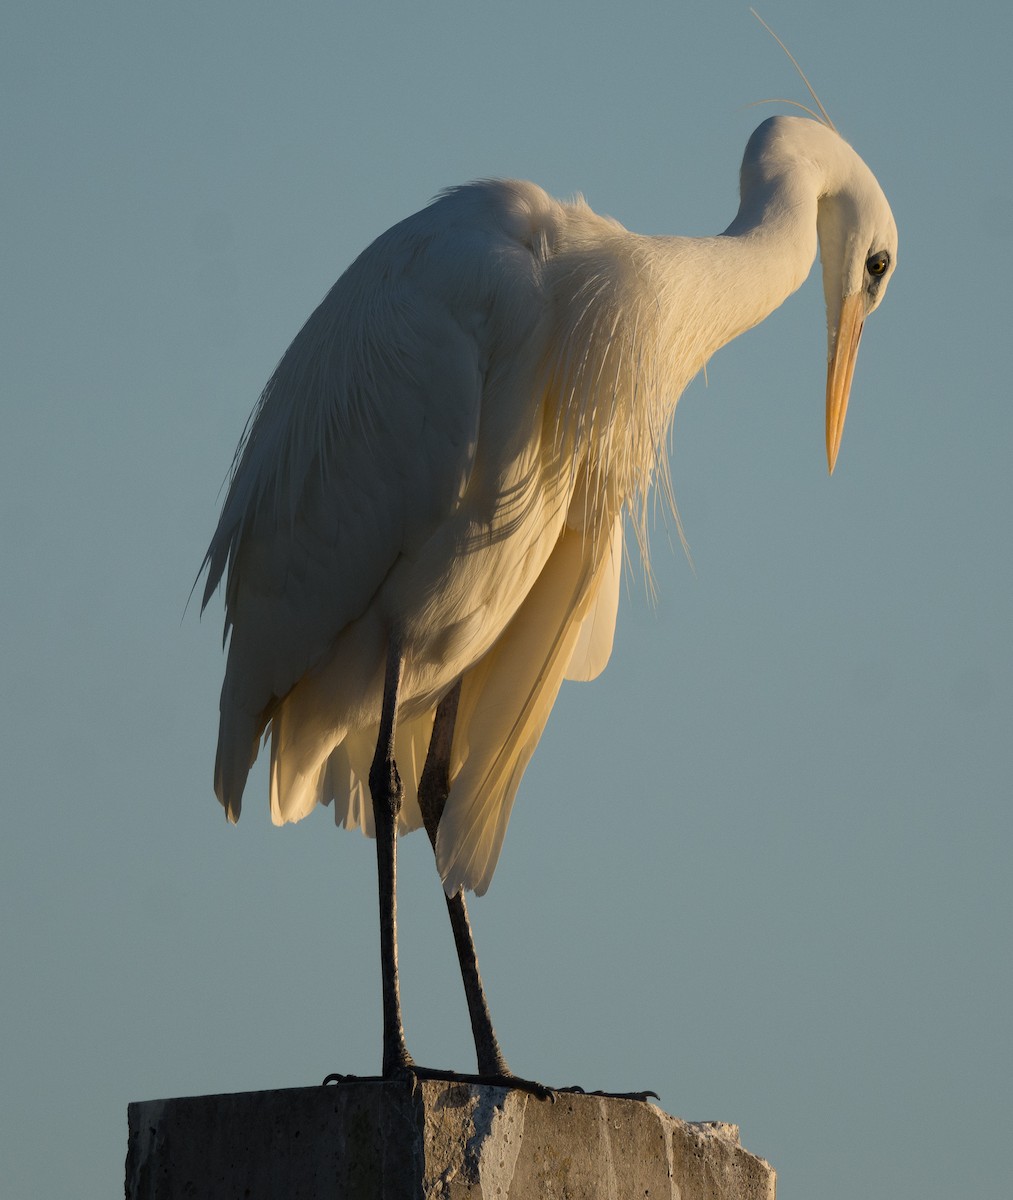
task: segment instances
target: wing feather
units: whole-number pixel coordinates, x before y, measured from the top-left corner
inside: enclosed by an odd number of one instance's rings
[[[574,681],[589,681],[601,674],[608,662],[612,652],[618,609],[623,557],[623,520],[619,516],[615,521],[606,560],[602,565],[600,586],[581,624],[575,645],[564,678]]]
[[[204,605],[227,573],[225,633],[230,647],[222,692],[216,791],[232,819],[238,819],[243,788],[265,726],[292,688],[324,659],[342,631],[364,614],[401,555],[414,554],[459,505],[475,462],[481,406],[492,343],[508,329],[513,341],[497,348],[506,356],[525,343],[538,318],[539,262],[548,249],[532,232],[559,206],[533,185],[491,182],[456,190],[383,234],[352,264],[301,329],[267,385],[240,445],[221,519],[208,551]],[[322,759],[298,764],[322,795],[322,764],[344,732],[341,714],[333,714],[330,745],[319,742]],[[292,814],[310,804],[310,782],[293,793]]]
[[[484,895],[498,860],[517,787],[538,742],[581,635],[581,625],[610,583],[615,532],[599,539],[596,548],[585,532],[566,527],[526,600],[492,650],[464,677],[455,735],[450,796],[440,824],[437,843],[437,862],[448,896],[462,887]],[[611,603],[603,600],[603,614]]]
[[[400,554],[420,544],[459,503],[475,456],[482,384],[481,352],[473,331],[464,327],[446,302],[424,290],[410,274],[392,281],[360,259],[332,290],[290,347],[265,390],[236,467],[219,526],[207,555],[207,601],[227,567],[226,634],[232,629],[224,687],[216,791],[236,817],[254,746],[275,704],[324,656],[339,632],[363,613]]]

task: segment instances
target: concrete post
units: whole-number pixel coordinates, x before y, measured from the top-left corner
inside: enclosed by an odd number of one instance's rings
[[[553,1104],[517,1090],[438,1081],[388,1082],[362,1080],[328,1086],[162,1100],[129,1104],[126,1200],[336,1200],[586,1200],[633,1200],[775,1200],[775,1173],[767,1163],[741,1149],[736,1126],[716,1123],[694,1124],[667,1115],[652,1103],[559,1092]]]

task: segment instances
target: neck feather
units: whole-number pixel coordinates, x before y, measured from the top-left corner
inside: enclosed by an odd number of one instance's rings
[[[816,254],[817,187],[809,180],[783,176],[747,193],[734,221],[722,235],[704,238],[637,236],[611,223],[595,236],[563,250],[554,264],[563,327],[556,329],[553,344],[563,349],[550,365],[555,425],[586,447],[583,457],[596,477],[611,480],[609,490],[623,502],[646,494],[663,458],[666,433],[681,392],[717,349],[764,319],[803,283]]]

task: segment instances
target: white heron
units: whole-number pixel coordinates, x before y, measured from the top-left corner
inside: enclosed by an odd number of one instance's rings
[[[564,678],[593,679],[611,656],[626,517],[640,534],[648,492],[664,466],[666,432],[683,388],[718,348],[762,320],[801,285],[820,249],[827,314],[826,450],[831,473],[837,457],[863,321],[882,299],[896,263],[898,231],[873,173],[827,121],[780,115],[761,123],[744,150],[738,213],[723,234],[704,238],[638,236],[577,200],[562,203],[528,181],[484,181],[453,189],[377,238],[347,269],[293,341],[267,385],[240,445],[218,527],[207,554],[206,604],[224,574],[228,646],[214,790],[232,822],[239,818],[244,787],[262,737],[270,736],[270,806],[274,823],[298,821],[319,804],[332,804],[337,823],[376,836],[381,924],[384,1077],[411,1070],[397,989],[396,835],[424,825],[433,844],[457,943],[481,1077],[512,1079],[497,1042],[479,976],[463,891],[486,892],[497,863],[515,794]]]

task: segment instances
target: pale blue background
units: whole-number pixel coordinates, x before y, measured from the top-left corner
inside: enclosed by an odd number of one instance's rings
[[[317,1083],[328,1071],[375,1072],[380,1054],[373,846],[334,829],[328,812],[279,833],[268,821],[264,772],[255,772],[242,825],[229,829],[209,790],[220,678],[220,601],[202,623],[186,598],[216,520],[222,482],[247,414],[285,345],[341,270],[370,239],[448,184],[491,174],[530,177],[561,196],[581,189],[596,208],[643,232],[716,233],[735,214],[738,159],[764,96],[806,97],[782,53],[739,3],[34,3],[8,6],[0,40],[2,236],[3,760],[0,1192],[5,1197],[113,1197],[121,1186],[128,1100]],[[765,2],[761,10],[798,55],[838,125],[878,173],[901,228],[900,267],[885,304],[866,329],[841,458],[828,482],[822,444],[825,337],[818,275],[762,327],[719,354],[684,398],[674,425],[673,475],[696,572],[662,523],[655,534],[656,608],[633,571],[610,670],[596,684],[567,687],[523,786],[493,890],[472,908],[501,1041],[515,1069],[556,1084],[657,1089],[671,1113],[741,1123],[744,1142],[779,1168],[781,1200],[1010,1195],[1013,682],[1010,519],[1013,150],[1008,69],[1013,27],[1009,4]],[[402,968],[409,1041],[420,1062],[471,1067],[467,1018],[428,844],[417,836],[402,846]]]

